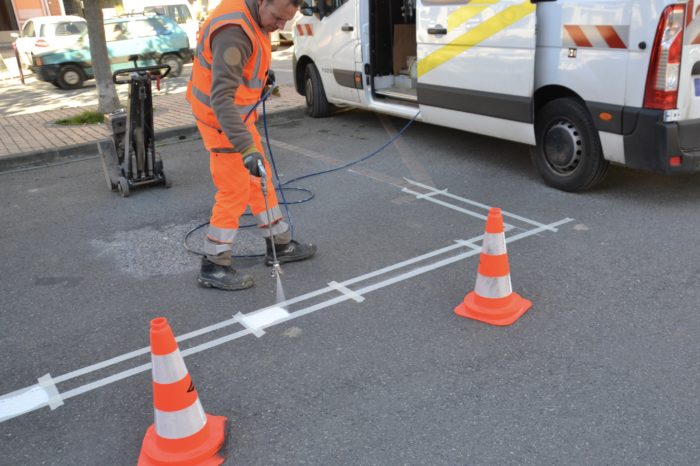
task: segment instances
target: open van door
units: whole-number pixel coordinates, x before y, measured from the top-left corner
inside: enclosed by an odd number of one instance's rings
[[[418,0],[417,29],[417,98],[424,121],[503,138],[505,133],[510,140],[535,145],[532,103],[534,82],[536,40],[535,35],[536,17],[535,13],[536,5],[528,0],[479,0],[467,1],[445,0]]]

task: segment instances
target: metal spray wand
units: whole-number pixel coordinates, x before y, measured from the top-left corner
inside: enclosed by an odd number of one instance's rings
[[[274,237],[272,233],[272,222],[270,217],[267,196],[267,187],[266,172],[263,164],[261,160],[258,160],[258,168],[261,175],[261,185],[264,198],[265,207],[268,218],[268,232],[269,230],[273,259],[271,277],[275,278],[281,276],[282,271],[277,258]]]

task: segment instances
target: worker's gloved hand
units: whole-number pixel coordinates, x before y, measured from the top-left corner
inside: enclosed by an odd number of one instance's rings
[[[269,70],[267,75],[266,86],[274,86],[276,82],[275,76],[275,72],[273,70]]]
[[[249,147],[249,148],[242,152],[243,162],[244,165],[251,175],[257,177],[261,177],[262,175],[258,166],[258,162],[264,163],[262,155],[258,152],[254,145]]]

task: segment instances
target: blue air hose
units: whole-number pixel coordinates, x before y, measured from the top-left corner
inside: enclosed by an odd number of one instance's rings
[[[295,187],[285,187],[290,184],[308,178],[341,170],[365,161],[377,155],[396,140],[413,124],[420,113],[420,111],[415,114],[402,128],[384,144],[377,149],[362,157],[340,166],[324,170],[303,175],[281,183],[275,161],[269,137],[265,102],[271,93],[274,85],[271,85],[267,91],[262,95],[260,99],[249,112],[243,122],[246,122],[253,112],[262,104],[263,114],[264,133],[269,156],[277,184],[276,191],[280,193],[282,200],[280,204],[284,205],[286,214],[286,219],[289,223],[293,239],[294,229],[294,225],[288,207],[291,204],[301,204],[312,200],[315,196],[313,192],[305,188]],[[305,192],[309,194],[306,198],[292,202],[287,201],[284,194],[284,190],[295,190]],[[209,224],[209,221],[195,227],[186,234],[183,241],[183,244],[186,250],[197,255],[205,255],[204,253],[193,250],[187,246],[187,241],[190,235],[199,229]],[[252,254],[248,255],[235,255],[234,258],[255,258],[264,256],[264,254]],[[239,229],[255,227],[256,224],[239,225]],[[246,215],[252,215],[248,213]]]

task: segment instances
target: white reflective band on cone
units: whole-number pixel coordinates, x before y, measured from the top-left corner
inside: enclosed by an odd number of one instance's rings
[[[506,254],[506,246],[504,233],[485,233],[484,238],[482,244],[482,253],[490,255],[499,255]]]
[[[481,297],[490,298],[503,298],[509,296],[512,292],[512,287],[510,278],[510,274],[502,277],[487,277],[477,273],[477,277],[474,292]]]
[[[198,398],[197,401],[188,407],[178,411],[170,412],[154,409],[155,428],[157,433],[160,437],[171,439],[179,439],[191,436],[200,431],[206,424],[206,415]]]
[[[167,355],[152,355],[152,367],[153,381],[160,384],[170,384],[182,380],[188,373],[179,349]]]

